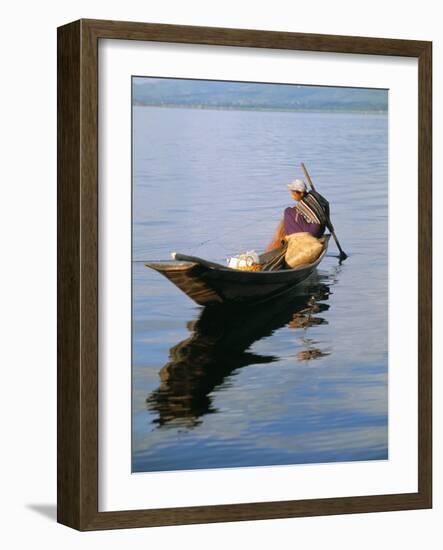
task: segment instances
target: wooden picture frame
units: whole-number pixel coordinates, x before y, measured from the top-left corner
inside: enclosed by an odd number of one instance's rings
[[[432,42],[359,37],[322,35],[95,20],[80,20],[58,28],[58,522],[80,530],[91,530],[294,517],[428,508],[432,507],[432,373],[431,369],[432,265],[432,191],[431,187],[432,149],[432,46]],[[419,424],[418,493],[413,493],[287,501],[106,512],[98,512],[98,183],[98,43],[99,39],[116,39],[295,50],[411,57],[418,58],[419,112],[419,175],[418,211],[419,215],[419,301],[418,420]]]

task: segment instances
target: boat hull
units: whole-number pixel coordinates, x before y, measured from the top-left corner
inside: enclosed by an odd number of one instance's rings
[[[329,235],[324,238],[324,248],[319,258],[311,264],[294,269],[284,269],[276,271],[242,271],[222,266],[206,265],[195,262],[149,262],[144,265],[159,272],[197,303],[201,305],[208,305],[218,303],[251,303],[275,296],[297,285],[309,277],[326,254],[329,239]]]

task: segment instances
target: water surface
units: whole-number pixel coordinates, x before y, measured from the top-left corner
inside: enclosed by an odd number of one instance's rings
[[[387,382],[388,122],[387,115],[182,109],[135,106],[133,114],[133,472],[383,459],[387,459]],[[285,207],[292,203],[285,183],[301,175],[298,163],[305,162],[319,191],[328,197],[336,230],[349,259],[339,266],[333,242],[317,273],[288,296],[256,310],[203,309],[161,276],[143,266],[143,260],[166,259],[173,250],[221,262],[230,254],[252,249],[262,251],[268,243]]]

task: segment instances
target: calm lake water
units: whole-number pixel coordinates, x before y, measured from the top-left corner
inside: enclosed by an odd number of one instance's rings
[[[388,459],[388,344],[387,340],[388,180],[388,117],[374,114],[304,113],[133,107],[133,472],[149,471]],[[225,263],[226,256],[251,249],[264,251],[286,206],[293,204],[285,183],[301,175],[299,163],[304,161],[318,190],[330,200],[332,221],[349,259],[339,266],[333,241],[319,271],[294,292],[264,307],[232,313],[223,309],[207,310],[197,305],[162,276],[143,266],[143,260],[168,260],[173,250]]]

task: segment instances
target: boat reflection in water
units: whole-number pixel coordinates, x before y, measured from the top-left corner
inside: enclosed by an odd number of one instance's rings
[[[331,278],[315,272],[307,281],[277,297],[253,306],[238,306],[218,304],[205,307],[197,320],[188,322],[188,327],[192,332],[190,336],[170,349],[170,360],[159,372],[161,382],[159,387],[149,395],[146,401],[148,409],[159,414],[153,421],[158,427],[179,426],[190,428],[201,423],[201,416],[218,411],[212,406],[211,392],[236,370],[251,364],[271,363],[280,358],[273,355],[258,355],[247,350],[255,342],[270,335],[284,325],[301,333],[295,346],[304,348],[295,355],[299,361],[309,361],[328,355],[328,351],[317,349],[315,341],[307,337],[306,329],[313,326],[328,323],[320,314],[330,308],[325,302],[329,299]]]

